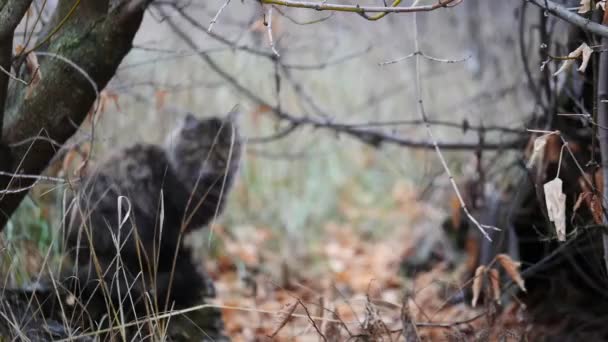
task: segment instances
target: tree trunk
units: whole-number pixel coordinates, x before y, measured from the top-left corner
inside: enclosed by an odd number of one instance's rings
[[[608,165],[608,131],[601,127],[607,127],[608,123],[608,54],[604,51],[608,46],[608,38],[601,38],[601,45],[598,72],[597,108],[599,141],[601,156],[602,174],[604,179],[602,192],[603,196],[603,207],[608,208],[605,198],[608,193]],[[604,265],[608,271],[608,233],[604,232],[602,236],[604,253]],[[602,22],[605,26],[608,22],[608,12],[605,12]],[[604,213],[603,218],[604,225],[608,223],[608,217]]]
[[[60,1],[56,10],[40,39],[45,39],[49,34],[54,33],[42,48],[45,54],[38,55],[42,80],[29,90],[23,85],[14,81],[10,92],[6,92],[6,74],[0,73],[0,107],[3,120],[2,141],[10,146],[12,158],[0,156],[0,166],[15,173],[39,175],[60,148],[55,143],[61,145],[74,134],[95,101],[98,91],[102,90],[113,76],[124,57],[131,49],[133,39],[141,24],[145,6],[131,8],[127,5],[119,5],[108,11],[109,0],[90,1],[82,1],[65,22],[63,21],[74,5],[73,1]],[[25,189],[21,191],[4,191],[0,196],[0,228],[4,226],[25,195],[33,180],[4,177],[0,181],[0,189]],[[5,38],[13,35],[14,26],[8,35],[0,35],[0,65],[7,67],[6,57],[12,55],[12,42]],[[10,18],[20,19],[24,15],[9,10]],[[13,0],[18,4],[28,2],[24,0]],[[10,1],[1,10],[12,5]],[[0,25],[5,27],[4,22],[0,20]],[[0,10],[0,18],[4,16]]]

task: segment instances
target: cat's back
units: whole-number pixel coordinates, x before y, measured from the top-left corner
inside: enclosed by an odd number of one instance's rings
[[[164,152],[159,146],[144,144],[137,144],[113,153],[98,164],[84,180],[79,193],[81,205],[85,203],[90,210],[101,207],[100,209],[113,209],[115,216],[118,205],[118,197],[122,197],[121,203],[126,203],[125,206],[137,207],[144,212],[151,213],[156,211],[161,190],[167,177],[171,177],[168,162]]]

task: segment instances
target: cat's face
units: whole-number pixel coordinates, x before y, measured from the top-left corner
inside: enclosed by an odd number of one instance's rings
[[[240,157],[241,143],[235,123],[229,118],[222,119],[217,117],[201,119],[195,117],[191,114],[187,114],[180,122],[167,139],[166,148],[173,167],[183,176],[187,174],[187,178],[198,177],[200,173],[224,173],[229,168],[235,167]]]

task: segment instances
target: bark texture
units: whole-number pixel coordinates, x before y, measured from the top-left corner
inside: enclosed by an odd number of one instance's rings
[[[0,110],[3,115],[2,142],[10,147],[10,156],[0,155],[0,168],[18,173],[38,175],[43,171],[58,150],[58,146],[50,141],[62,144],[73,135],[95,101],[98,91],[103,89],[115,73],[119,65],[132,46],[133,39],[140,26],[145,7],[127,8],[127,5],[109,8],[109,1],[91,1],[81,1],[73,12],[74,1],[60,1],[53,16],[39,39],[46,43],[36,51],[45,51],[44,55],[38,55],[42,79],[28,91],[26,86],[12,80],[7,92],[7,75],[3,72],[0,77]],[[0,18],[9,18],[9,20],[0,19],[0,65],[9,70],[11,59],[14,65],[20,60],[12,57],[12,38],[15,27],[29,6],[28,0],[0,0]],[[0,196],[0,228],[4,226],[28,191],[20,191],[15,193],[4,191]],[[0,181],[0,189],[21,189],[30,185],[31,180],[3,177]]]

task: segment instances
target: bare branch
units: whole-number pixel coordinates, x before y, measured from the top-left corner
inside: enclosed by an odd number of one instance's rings
[[[423,6],[401,7],[364,6],[356,5],[352,5],[334,4],[323,2],[296,1],[292,0],[259,0],[263,4],[276,5],[288,7],[312,9],[312,10],[323,11],[333,11],[357,13],[358,14],[363,15],[367,13],[403,13],[426,12],[431,11],[451,5],[456,5],[462,1],[458,0],[439,0],[436,4]],[[374,18],[366,18],[366,19],[377,20]]]
[[[417,141],[397,136],[393,134],[377,130],[352,126],[334,122],[327,118],[315,118],[308,116],[296,116],[287,112],[282,109],[272,105],[260,97],[251,90],[238,82],[239,81],[223,69],[206,53],[200,53],[199,57],[238,91],[244,95],[250,100],[257,104],[270,108],[269,112],[277,118],[290,124],[286,132],[290,132],[294,129],[290,126],[308,126],[327,129],[350,136],[370,145],[377,147],[384,143],[394,144],[400,146],[411,148],[417,148],[432,149],[436,147],[430,142],[426,141]],[[507,142],[491,143],[464,143],[440,142],[436,145],[443,149],[454,150],[464,150],[485,149],[494,150],[520,148],[525,141],[519,138]],[[165,20],[178,36],[191,48],[200,52],[200,47],[169,17]],[[281,137],[287,136],[282,132],[277,135]],[[158,10],[164,15],[163,9]],[[263,141],[267,141],[264,137]]]
[[[571,11],[567,8],[550,0],[526,0],[545,10],[549,13],[571,24],[579,27],[584,30],[598,35],[602,37],[608,37],[608,27],[594,22]]]
[[[219,17],[223,11],[227,6],[229,4],[230,0],[226,0],[222,6],[220,8],[216,14],[211,21],[208,30],[208,32],[211,32],[214,24],[216,23],[219,18]]]
[[[453,189],[460,203],[462,209],[469,219],[470,221],[474,223],[481,233],[487,240],[492,241],[486,230],[489,229],[499,230],[497,228],[481,224],[469,211],[449,168],[438,143],[428,122],[428,118],[426,114],[422,97],[421,86],[420,59],[422,58],[422,54],[420,52],[418,31],[417,22],[417,14],[415,13],[413,17],[413,25],[415,48],[415,85],[417,101],[417,110],[420,117],[423,122],[427,133],[433,145],[437,155],[445,171],[448,176]]]

